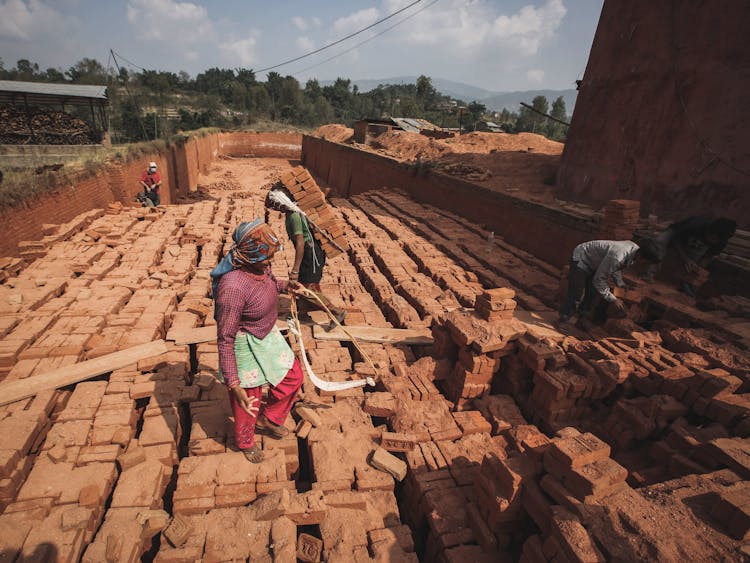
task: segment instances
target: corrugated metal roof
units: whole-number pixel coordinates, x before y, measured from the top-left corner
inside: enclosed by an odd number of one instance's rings
[[[402,129],[409,132],[419,132],[420,128],[418,124],[415,124],[413,120],[406,118],[395,118],[395,117],[391,119]]]
[[[411,132],[419,132],[423,130],[440,130],[440,128],[426,120],[414,118],[394,118],[391,120],[404,130]]]
[[[66,97],[90,98],[107,100],[106,86],[98,85],[60,84],[16,81],[6,81],[0,80],[0,92],[9,92],[21,94],[44,95]]]

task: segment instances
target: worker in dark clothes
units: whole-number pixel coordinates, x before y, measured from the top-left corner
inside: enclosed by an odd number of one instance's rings
[[[717,255],[723,251],[729,240],[736,233],[736,221],[726,218],[712,218],[708,216],[693,216],[672,224],[654,239],[654,246],[658,256],[658,263],[649,268],[648,277],[652,278],[660,269],[669,250],[673,249],[684,271],[689,274],[707,266],[713,259]],[[690,295],[694,295],[697,288],[687,281],[683,281],[681,289]]]
[[[621,271],[632,264],[638,255],[653,263],[657,258],[650,244],[641,247],[632,241],[619,241],[595,240],[576,245],[570,260],[567,295],[559,310],[560,322],[567,322],[572,315],[586,316],[590,313],[597,295],[606,302],[612,304],[618,313],[625,314],[625,305],[611,291],[609,283],[611,278],[619,288],[625,286]]]

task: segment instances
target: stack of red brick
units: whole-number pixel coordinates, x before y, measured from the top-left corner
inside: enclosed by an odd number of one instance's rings
[[[627,470],[611,459],[609,446],[591,433],[582,434],[573,428],[564,428],[544,452],[543,462],[546,473],[538,483],[526,481],[523,496],[523,506],[543,533],[530,536],[524,544],[521,561],[530,562],[557,561],[606,561],[584,524],[587,514],[587,506],[627,488]]]
[[[514,315],[514,311],[516,307],[515,294],[514,290],[506,288],[496,288],[494,289],[486,290],[476,298],[474,307],[477,314],[482,318],[488,321],[505,320],[512,319]]]
[[[604,208],[603,215],[600,225],[599,237],[603,240],[630,240],[634,232],[638,226],[640,207],[640,202],[636,200],[610,200]]]
[[[326,201],[325,196],[313,178],[304,167],[299,166],[286,173],[282,174],[281,181],[294,197],[298,205],[313,223],[326,232],[344,252],[348,249],[348,244],[344,236],[343,226],[329,207]],[[342,252],[324,237],[318,237],[328,257],[334,257]]]
[[[436,357],[455,360],[454,368],[442,381],[443,389],[447,398],[454,403],[455,410],[464,410],[470,408],[473,400],[488,394],[493,380],[500,369],[502,358],[515,351],[518,338],[526,331],[524,325],[513,318],[515,303],[511,296],[513,291],[502,288],[486,291],[477,298],[477,310],[473,312],[454,310],[443,315],[441,320],[434,324],[432,331],[434,342],[432,354]]]

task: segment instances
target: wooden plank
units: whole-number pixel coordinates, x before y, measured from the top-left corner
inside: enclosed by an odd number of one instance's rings
[[[173,329],[169,331],[166,337],[167,341],[173,341],[175,345],[180,346],[215,341],[217,337],[216,329],[216,325],[211,325],[209,326],[199,327],[186,330],[177,330]]]
[[[145,359],[169,352],[165,340],[157,340],[72,365],[63,367],[44,374],[36,375],[29,378],[4,383],[0,383],[0,406],[36,395],[40,391],[59,388],[135,364],[140,360]]]
[[[173,341],[175,345],[180,346],[216,341],[217,337],[216,331],[217,331],[216,325],[208,325],[210,326],[199,327],[187,330],[177,330],[173,329],[168,332],[165,340]],[[278,319],[275,325],[283,332],[289,329],[286,320]]]
[[[555,328],[555,323],[560,315],[556,312],[550,311],[536,312],[523,310],[517,308],[514,313],[515,318],[520,321],[525,325],[528,332],[538,338],[549,338],[557,342],[562,340],[565,336]]]
[[[347,326],[346,329],[358,339],[363,342],[394,344],[399,343],[413,345],[429,345],[434,343],[429,329],[395,329],[364,326]],[[194,328],[186,331],[170,331],[167,336],[167,340],[172,341],[178,346],[216,341],[216,325],[210,326]],[[351,341],[350,337],[339,328],[334,329],[330,331],[326,331],[324,326],[313,324],[313,334],[316,339],[334,341]],[[278,320],[276,326],[282,331],[288,330],[288,326],[285,320]]]
[[[429,329],[400,329],[384,328],[365,326],[346,326],[346,328],[358,341],[375,343],[390,344],[425,345],[429,345],[433,343],[433,339]],[[313,334],[314,338],[320,340],[351,341],[351,338],[339,327],[327,332],[324,327],[317,325],[313,327]]]

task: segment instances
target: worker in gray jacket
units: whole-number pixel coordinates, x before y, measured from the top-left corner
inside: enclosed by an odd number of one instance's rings
[[[610,290],[610,279],[614,280],[617,286],[624,287],[625,283],[622,277],[622,270],[632,264],[638,255],[651,262],[658,260],[650,242],[642,247],[631,241],[595,240],[576,245],[570,260],[567,296],[559,311],[561,322],[565,322],[574,314],[584,315],[590,313],[596,294],[600,295],[602,299],[612,304],[620,313],[624,313],[624,304]]]

